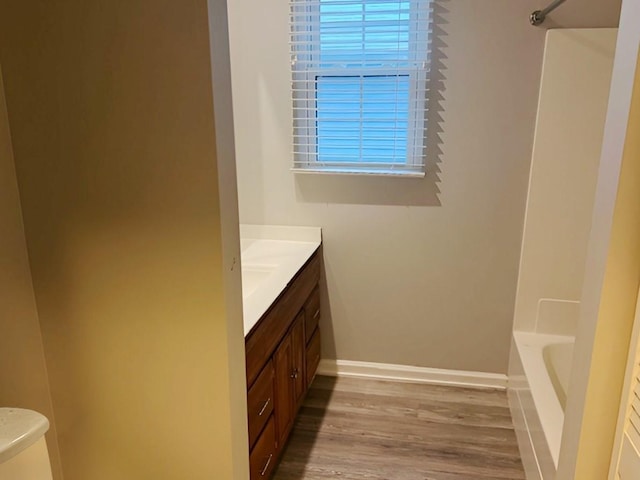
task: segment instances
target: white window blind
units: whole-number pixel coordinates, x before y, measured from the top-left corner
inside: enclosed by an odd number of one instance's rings
[[[291,0],[291,32],[294,170],[327,172],[422,175],[424,171],[431,26],[431,0]]]

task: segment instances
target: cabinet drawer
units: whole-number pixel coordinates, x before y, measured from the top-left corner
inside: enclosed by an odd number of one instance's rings
[[[264,426],[267,422],[274,408],[274,368],[272,362],[269,361],[249,391],[247,399],[249,434],[249,446],[253,446]]]
[[[316,285],[316,287],[305,304],[304,311],[305,309],[305,327],[306,343],[309,343],[318,325],[320,317],[320,300],[319,289]]]
[[[306,350],[306,373],[307,387],[311,384],[317,370],[319,364],[321,353],[320,329],[316,329],[316,330],[309,343]]]
[[[275,466],[276,460],[275,423],[272,415],[264,430],[258,439],[250,455],[250,480],[263,480],[269,478]]]

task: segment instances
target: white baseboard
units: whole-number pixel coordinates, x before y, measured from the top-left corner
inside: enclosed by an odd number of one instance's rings
[[[502,389],[506,389],[508,376],[500,374],[442,369],[355,361],[322,359],[317,370],[318,375],[345,377],[366,378],[404,382],[435,384],[468,387],[480,387]]]

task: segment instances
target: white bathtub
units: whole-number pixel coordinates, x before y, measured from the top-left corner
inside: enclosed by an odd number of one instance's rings
[[[556,473],[564,420],[564,411],[571,368],[574,341],[573,337],[534,333],[514,332],[512,350],[509,368],[509,402],[528,480],[552,480]]]

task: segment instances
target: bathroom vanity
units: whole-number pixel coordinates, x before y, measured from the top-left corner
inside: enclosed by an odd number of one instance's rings
[[[251,480],[269,478],[287,441],[298,410],[317,369],[320,358],[320,332],[318,326],[320,315],[319,279],[320,275],[320,230],[306,227],[294,228],[241,226],[242,264],[246,362],[249,439]]]

